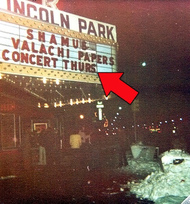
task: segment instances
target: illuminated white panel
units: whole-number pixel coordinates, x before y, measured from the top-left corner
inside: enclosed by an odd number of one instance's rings
[[[111,55],[111,51],[110,46],[99,44],[97,44],[97,51],[101,53],[108,53],[106,54],[110,53]]]
[[[94,42],[86,41],[78,39],[52,33],[29,28],[22,26],[18,26],[11,23],[0,21],[0,25],[3,29],[0,33],[0,61],[8,63],[18,64],[58,70],[80,73],[84,73],[95,74],[98,72],[111,72],[116,69],[116,48],[111,45],[97,44]]]

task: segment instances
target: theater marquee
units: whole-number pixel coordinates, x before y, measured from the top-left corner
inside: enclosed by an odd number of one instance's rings
[[[116,55],[117,51],[116,30],[115,26],[96,21],[78,16],[27,1],[15,0],[5,0],[0,6],[0,24],[1,28],[0,35],[0,60],[2,63],[0,71],[6,73],[48,77],[54,77],[66,80],[84,81],[88,78],[87,82],[96,83],[100,83],[96,73],[99,72],[112,72],[116,71],[117,65]]]

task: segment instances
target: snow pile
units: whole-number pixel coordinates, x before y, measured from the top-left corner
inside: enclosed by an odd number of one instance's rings
[[[189,172],[190,164],[190,156],[182,151],[183,150],[171,150],[169,151],[164,153],[161,158],[163,166],[164,172],[160,171],[156,172],[153,172],[148,176],[142,182],[137,184],[133,183],[131,185],[131,192],[136,194],[138,198],[139,197],[145,199],[145,198],[154,201],[155,203],[174,203],[172,204],[177,203],[178,204],[183,201],[186,197],[190,195],[190,170]],[[169,201],[169,199],[173,201],[170,202]],[[175,203],[174,200],[175,200],[177,201]]]
[[[137,159],[128,159],[128,165],[129,163],[128,169],[133,173],[139,175],[147,175],[151,173],[159,170],[160,169],[160,165],[157,163],[159,162],[153,161],[148,160],[141,158]]]

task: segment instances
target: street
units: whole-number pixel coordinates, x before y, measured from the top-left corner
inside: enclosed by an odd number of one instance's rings
[[[109,163],[108,157],[112,155],[107,155],[107,164],[104,159],[102,165],[98,168],[91,169],[91,166],[82,166],[81,160],[70,161],[71,162],[69,166],[64,163],[59,165],[47,166],[34,166],[31,170],[23,172],[18,172],[16,177],[13,176],[1,177],[0,184],[0,190],[1,194],[0,201],[5,204],[10,203],[81,203],[131,203],[153,203],[147,201],[136,199],[135,195],[131,195],[126,185],[129,182],[134,182],[140,179],[140,175],[122,173],[121,171]]]

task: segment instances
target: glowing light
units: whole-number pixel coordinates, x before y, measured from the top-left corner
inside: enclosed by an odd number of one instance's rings
[[[120,191],[123,192],[124,192],[124,188],[120,188]]]
[[[60,83],[59,79],[56,79],[56,84],[59,85]]]
[[[82,98],[82,102],[84,105],[85,101],[84,98]]]
[[[2,77],[2,73],[0,73],[0,79],[4,78]]]
[[[79,119],[84,119],[84,115],[81,114],[79,117],[81,118]]]
[[[181,121],[184,119],[180,118],[180,122]]]
[[[91,98],[88,98],[88,102],[91,103]]]
[[[144,67],[148,64],[146,62],[142,62],[141,66],[142,65]]]
[[[57,105],[56,102],[54,102],[54,106],[56,109]]]
[[[177,133],[176,132],[176,130],[172,130],[173,134]]]
[[[92,182],[90,181],[86,182],[89,184]]]
[[[49,108],[49,105],[46,103],[44,103],[44,108]]]
[[[77,98],[76,100],[76,104],[78,105],[79,104],[79,100]]]
[[[119,107],[119,110],[122,110],[122,107]]]
[[[164,122],[167,123],[167,121]]]
[[[71,98],[70,100],[70,104],[72,107],[73,103],[73,100]]]
[[[38,104],[38,108],[41,108],[41,104],[39,102]]]
[[[174,120],[170,120],[173,122],[174,122]]]
[[[47,80],[44,76],[43,78],[43,83],[46,84],[47,82]]]
[[[62,101],[59,101],[59,106],[62,107],[63,103],[62,105]]]

